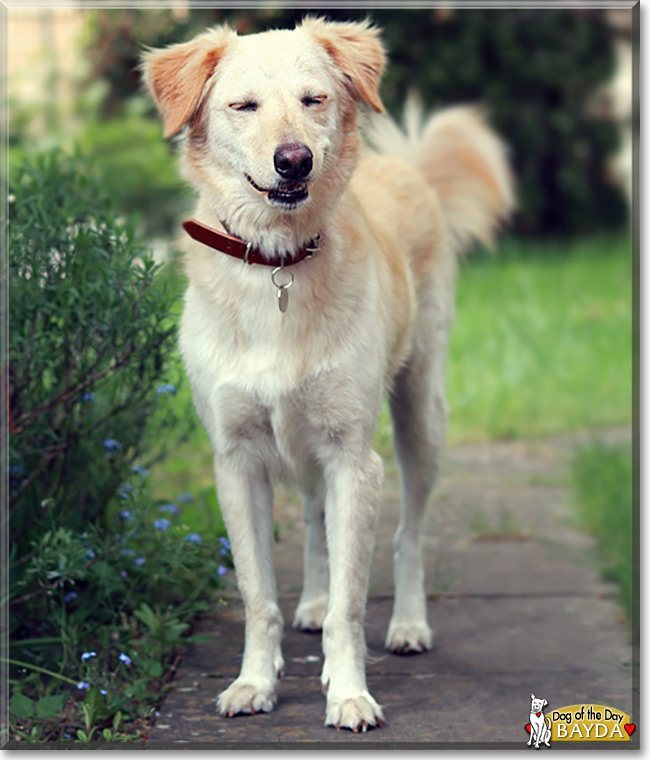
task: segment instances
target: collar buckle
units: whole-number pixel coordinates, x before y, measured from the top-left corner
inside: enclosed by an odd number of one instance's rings
[[[320,241],[321,237],[320,233],[314,238],[310,241],[311,245],[305,246],[305,250],[307,254],[306,258],[311,258],[315,256],[320,250]]]

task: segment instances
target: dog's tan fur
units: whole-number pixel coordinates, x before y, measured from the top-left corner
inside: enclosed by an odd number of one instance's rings
[[[363,620],[382,466],[372,446],[383,394],[389,392],[397,455],[403,474],[404,510],[395,541],[395,601],[386,641],[392,651],[420,651],[432,645],[427,617],[420,525],[439,465],[445,430],[444,362],[453,309],[455,254],[473,238],[488,242],[512,205],[512,189],[503,147],[473,108],[456,108],[423,123],[415,105],[409,108],[406,135],[386,117],[375,116],[368,133],[378,151],[363,149],[357,123],[360,103],[383,113],[378,89],[385,58],[378,31],[366,23],[333,23],[311,17],[296,28],[240,37],[226,27],[215,28],[187,43],[148,52],[144,58],[145,80],[162,113],[167,137],[181,132],[183,173],[199,194],[196,219],[245,239],[269,255],[292,253],[320,232],[322,249],[314,259],[294,265],[288,312],[280,313],[267,267],[248,267],[200,244],[188,241],[186,258],[189,283],[181,329],[181,345],[198,411],[214,444],[217,485],[247,615],[244,656],[240,676],[218,699],[224,715],[270,710],[274,706],[281,655],[282,618],[277,604],[272,562],[272,477],[294,477],[303,487],[307,532],[303,591],[293,622],[298,628],[323,628],[323,686],[327,688],[326,723],[357,730],[380,724],[383,711],[368,692],[365,678]],[[273,200],[280,179],[274,167],[274,152],[285,143],[308,145],[313,158],[307,197],[294,204]]]

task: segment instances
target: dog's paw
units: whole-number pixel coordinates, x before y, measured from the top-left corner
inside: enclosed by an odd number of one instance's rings
[[[433,633],[427,622],[411,623],[394,623],[392,620],[389,626],[385,645],[388,650],[398,654],[403,654],[420,653],[431,648],[433,641]]]
[[[383,725],[383,713],[381,708],[369,693],[366,691],[357,697],[338,699],[328,697],[325,725],[334,727],[338,729],[343,728],[351,730],[356,733],[360,731],[365,733],[368,728],[379,727]]]
[[[217,710],[223,717],[232,717],[238,714],[254,714],[260,712],[269,712],[275,707],[276,696],[272,688],[237,679],[225,690],[219,696],[217,700]]]
[[[321,596],[315,599],[299,603],[296,609],[293,622],[293,627],[300,630],[308,632],[318,632],[322,630],[323,622],[327,611],[328,601],[327,596]]]

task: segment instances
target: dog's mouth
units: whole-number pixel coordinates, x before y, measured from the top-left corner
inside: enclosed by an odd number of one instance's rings
[[[258,191],[267,195],[269,202],[287,209],[294,208],[308,198],[308,182],[295,182],[284,180],[280,180],[278,184],[272,188],[265,188],[261,187],[246,173],[246,178],[251,185]]]

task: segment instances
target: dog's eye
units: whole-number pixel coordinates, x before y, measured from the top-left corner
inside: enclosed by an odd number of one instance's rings
[[[307,107],[323,104],[327,99],[327,95],[317,95],[315,96],[311,95],[307,95],[301,98],[302,104]]]
[[[258,107],[258,103],[252,100],[248,100],[243,102],[237,102],[229,104],[229,108],[239,111],[256,111]]]

